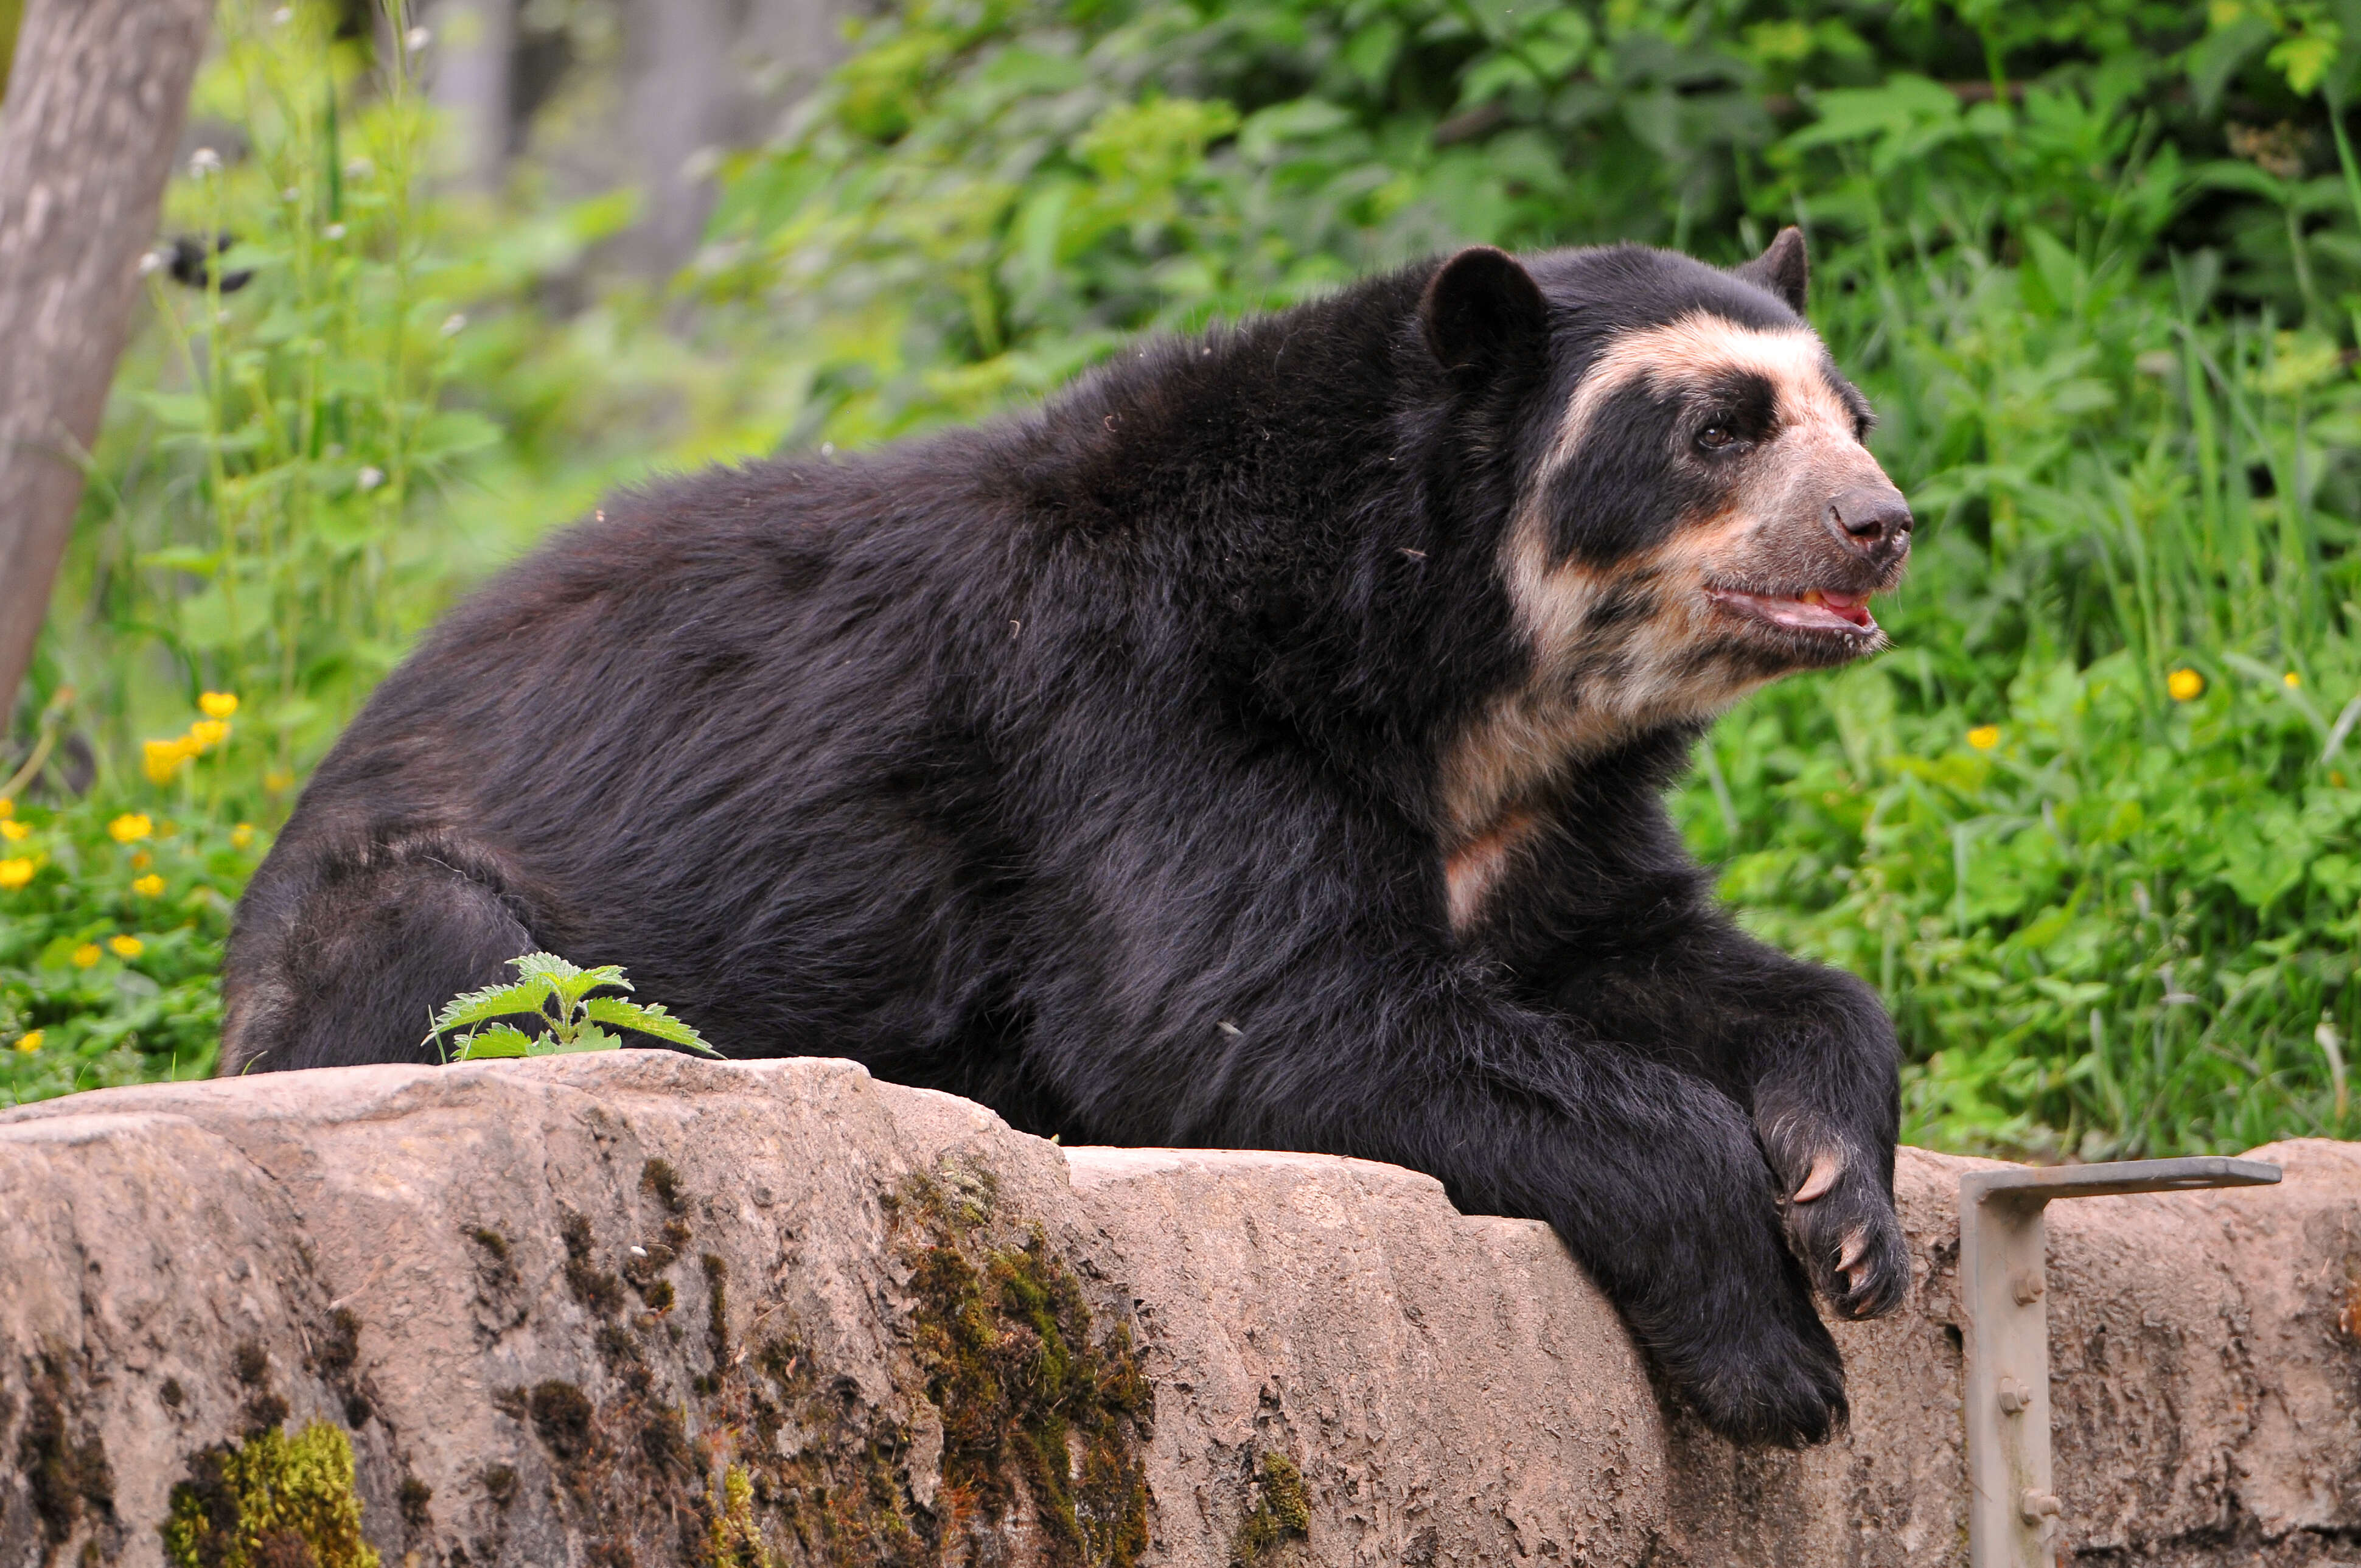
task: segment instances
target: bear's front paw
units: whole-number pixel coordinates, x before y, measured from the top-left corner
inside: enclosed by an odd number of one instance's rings
[[[1859,1320],[1883,1316],[1901,1305],[1910,1279],[1907,1246],[1880,1161],[1806,1118],[1786,1117],[1764,1134],[1788,1243],[1817,1289],[1841,1317]]]
[[[1677,1365],[1692,1404],[1711,1428],[1735,1442],[1799,1447],[1824,1442],[1847,1422],[1848,1413],[1842,1363],[1831,1335],[1813,1311],[1799,1278],[1753,1299],[1740,1312],[1716,1314],[1710,1331],[1688,1345],[1663,1347],[1667,1362]]]

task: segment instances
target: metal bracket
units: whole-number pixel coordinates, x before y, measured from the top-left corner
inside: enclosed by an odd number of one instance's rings
[[[2276,1184],[2281,1179],[2280,1167],[2221,1156],[2049,1168],[2015,1168],[1971,1172],[1960,1178],[1959,1274],[1962,1321],[1971,1568],[2049,1568],[2056,1559],[2047,1547],[2060,1508],[2052,1485],[2044,1209],[2052,1199]]]

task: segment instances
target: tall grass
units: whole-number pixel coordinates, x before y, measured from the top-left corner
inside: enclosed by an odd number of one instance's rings
[[[1724,888],[1758,930],[1872,977],[1888,997],[1909,1047],[1908,1134],[1923,1141],[2088,1157],[2244,1146],[2287,1134],[2356,1132],[2342,1053],[2361,1018],[2355,978],[2361,767],[2346,750],[2361,709],[2361,661],[2355,658],[2354,463],[2361,414],[2342,321],[2324,310],[2245,309],[2224,291],[2220,253],[2174,254],[2163,238],[2194,183],[2258,172],[2184,169],[2133,146],[2074,203],[2044,168],[2111,113],[2100,95],[2033,90],[2004,136],[1915,170],[1886,154],[1921,127],[1905,114],[1867,117],[1842,179],[1806,206],[1831,214],[1820,324],[1888,414],[1878,445],[1927,524],[1911,583],[1889,620],[1901,651],[1874,666],[1777,691],[1732,717],[1709,741],[1708,769],[1683,803],[1693,838],[1728,865]],[[2049,192],[2046,214],[1957,201],[1978,188]]]
[[[2080,1157],[2237,1147],[2295,1133],[2358,1133],[2344,1058],[2361,1025],[2361,664],[2355,535],[2361,520],[2361,173],[2330,102],[2361,64],[2310,9],[1822,5],[1815,0],[1511,7],[1426,1],[912,0],[867,22],[854,56],[778,143],[732,159],[710,246],[667,291],[608,288],[561,316],[533,299],[631,216],[630,195],[482,210],[429,194],[434,134],[409,70],[332,38],[324,11],[229,4],[198,111],[248,148],[175,183],[174,228],[238,237],[198,291],[155,279],[154,329],[126,366],[37,685],[51,722],[0,853],[0,1033],[19,1096],[203,1066],[217,1021],[211,981],[227,907],[309,763],[416,631],[485,567],[650,462],[881,439],[1021,403],[1138,333],[1288,302],[1359,271],[1467,239],[1523,246],[1639,237],[1734,261],[1789,220],[1811,230],[1817,323],[1883,411],[1876,446],[1922,518],[1916,565],[1886,619],[1898,649],[1872,665],[1775,686],[1716,729],[1676,810],[1751,926],[1875,981],[1906,1040],[1908,1135],[1946,1146]],[[228,737],[187,755],[202,692],[239,697]]]
[[[229,909],[301,775],[431,610],[443,573],[421,506],[461,455],[495,437],[482,420],[440,407],[450,338],[461,320],[434,287],[440,271],[419,193],[431,125],[402,49],[379,64],[335,38],[327,8],[223,7],[217,54],[199,81],[191,120],[240,144],[199,148],[170,194],[165,227],[185,237],[148,258],[149,328],[124,373],[34,686],[44,700],[31,755],[0,786],[0,1038],[14,1045],[0,1070],[16,1097],[210,1067],[219,1027],[215,971]],[[81,782],[71,736],[97,777]],[[394,37],[409,35],[397,0]]]

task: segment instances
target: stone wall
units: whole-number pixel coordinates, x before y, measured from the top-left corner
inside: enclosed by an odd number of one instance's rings
[[[1897,1185],[1916,1265],[1910,1302],[1883,1323],[1839,1326],[1856,1413],[1841,1440],[1804,1454],[1735,1451],[1667,1409],[1614,1315],[1543,1225],[1456,1214],[1429,1178],[1349,1159],[1248,1153],[1056,1148],[958,1099],[883,1084],[839,1060],[726,1065],[632,1052],[430,1069],[371,1068],[104,1091],[0,1114],[0,1563],[416,1564],[1227,1563],[1949,1564],[1964,1563],[1960,1353],[1953,1311],[1958,1160],[1905,1149]],[[2361,1564],[2361,1147],[2304,1141],[2257,1152],[2288,1167],[2279,1189],[2071,1201],[2049,1211],[2056,1440],[2067,1545],[2094,1563]]]

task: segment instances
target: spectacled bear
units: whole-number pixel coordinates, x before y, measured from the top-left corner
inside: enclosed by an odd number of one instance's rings
[[[1815,1442],[1846,1417],[1841,1362],[1811,1293],[1848,1318],[1889,1311],[1908,1278],[1890,1190],[1898,1116],[1895,1035],[1862,983],[1751,940],[1719,909],[1661,801],[1705,725],[1737,696],[1785,673],[1854,661],[1884,642],[1867,601],[1903,571],[1912,515],[1863,444],[1871,411],[1805,321],[1806,247],[1793,230],[1734,272],[1644,247],[1460,253],[1229,328],[1141,345],[1028,414],[845,458],[769,461],[648,485],[552,541],[454,611],[382,686],[320,767],[240,905],[226,962],[224,1072],[426,1059],[429,1014],[531,948],[615,965],[735,1056],[851,1055],[886,1079],[977,1098],[1019,1127],[1082,1142],[1333,1151],[1433,1172],[1466,1210],[1550,1221],[1701,1415],[1739,1440]]]

